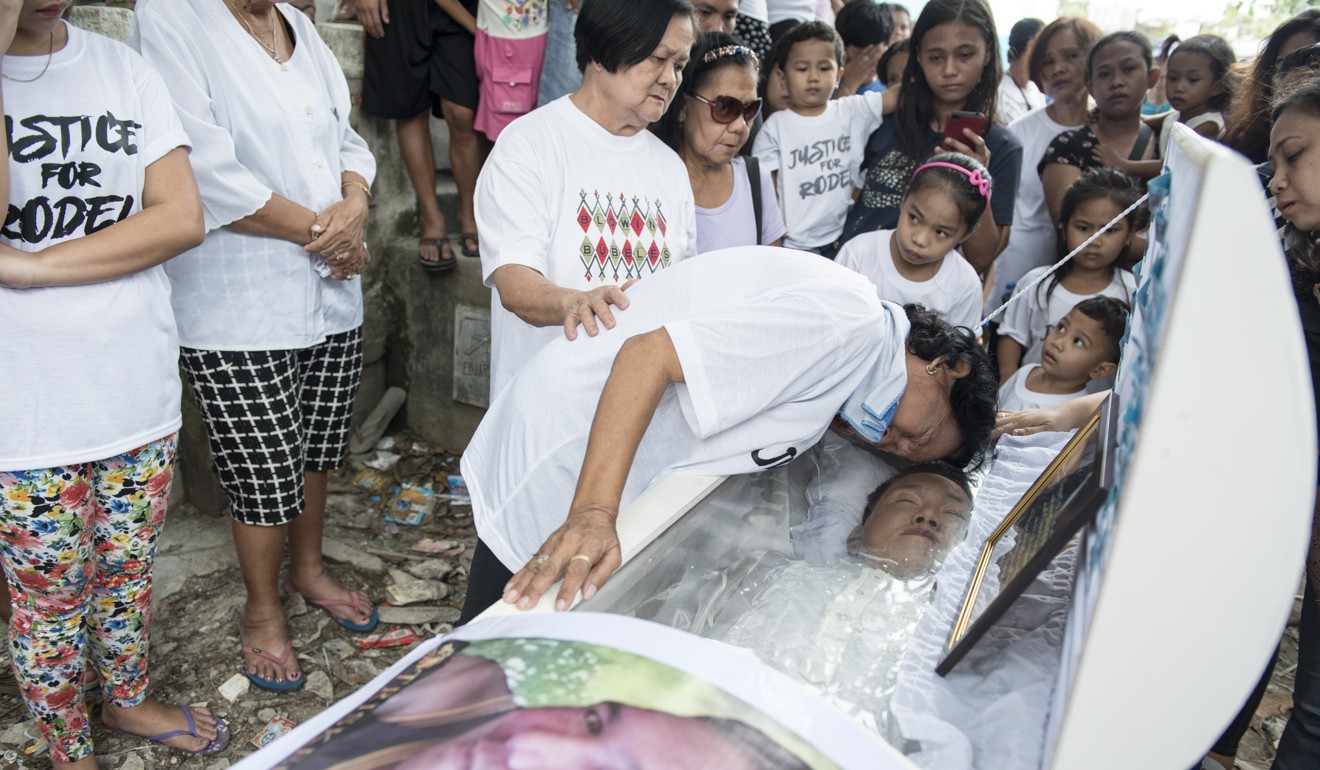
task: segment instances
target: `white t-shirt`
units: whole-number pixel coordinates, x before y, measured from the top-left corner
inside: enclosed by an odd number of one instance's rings
[[[634,286],[629,309],[616,312],[617,327],[570,342],[561,336],[543,347],[495,399],[462,457],[462,473],[469,486],[479,536],[508,568],[519,569],[568,514],[598,401],[618,351],[628,337],[665,327],[683,368],[685,382],[666,389],[637,452],[621,499],[621,510],[659,479],[675,472],[718,475],[752,472],[785,463],[816,443],[842,405],[866,381],[907,381],[902,356],[886,355],[903,343],[903,309],[878,300],[869,280],[814,255],[769,247],[739,247],[677,265]],[[883,372],[874,371],[882,360],[894,363]]]
[[[548,33],[547,12],[547,3],[555,0],[522,0],[521,2],[505,0],[479,0],[476,18],[477,28],[490,37],[501,39],[527,39],[537,37]]]
[[[998,409],[1006,411],[1015,411],[1048,407],[1086,395],[1087,388],[1069,394],[1058,394],[1038,393],[1027,388],[1027,378],[1030,372],[1039,367],[1039,364],[1028,364],[1018,369],[1000,388],[999,395]]]
[[[978,329],[982,304],[982,287],[974,268],[955,250],[945,256],[937,273],[929,280],[917,282],[903,276],[894,264],[890,242],[897,232],[893,230],[880,230],[858,235],[849,241],[840,249],[835,261],[868,277],[875,285],[880,298],[897,304],[918,303],[936,312],[952,325],[966,327],[974,332]]]
[[[1056,123],[1042,107],[1031,112],[1008,125],[1009,130],[1019,138],[1023,146],[1022,167],[1033,171],[1021,175],[1015,203],[1010,237],[1004,250],[995,261],[995,286],[990,295],[986,313],[999,306],[1004,300],[1008,284],[1018,284],[1026,272],[1036,267],[1052,264],[1056,258],[1057,236],[1051,220],[1040,177],[1034,171],[1052,140],[1065,131],[1080,128]]]
[[[536,270],[557,286],[584,291],[646,277],[696,253],[695,206],[687,172],[680,158],[648,130],[624,137],[610,133],[575,106],[568,96],[513,121],[501,134],[478,179],[475,201],[484,282],[494,290],[493,273],[504,265],[522,265]],[[534,327],[504,308],[496,291],[492,291],[491,396],[498,394],[521,368],[545,343],[564,336],[562,326]]]
[[[1179,122],[1180,114],[1179,110],[1170,110],[1165,115],[1161,124],[1159,138],[1160,158],[1168,157],[1168,144],[1171,137],[1173,125]],[[1222,135],[1225,125],[1225,121],[1222,113],[1215,111],[1201,114],[1192,118],[1185,123],[1186,127],[1194,130],[1203,124],[1210,123],[1216,126],[1218,132]]]
[[[180,428],[180,386],[177,367],[178,345],[167,277],[160,266],[117,279],[85,285],[17,290],[0,288],[0,467],[0,471],[33,470],[106,459],[167,436]],[[38,56],[4,58],[4,102],[6,118],[13,121],[10,137],[10,203],[0,241],[30,253],[93,233],[140,211],[146,168],[175,148],[189,144],[160,76],[127,46],[67,24],[68,44],[49,58]]]
[[[728,200],[714,208],[696,207],[697,237],[697,253],[748,245],[767,245],[785,236],[785,228],[768,169],[761,167],[762,228],[759,244],[755,230],[755,215],[745,159],[736,156],[732,162],[734,179],[733,190]]]
[[[1002,77],[997,96],[996,109],[996,118],[1008,126],[1028,113],[1046,106],[1046,99],[1033,80],[1028,80],[1026,87],[1020,87],[1006,71]]]
[[[803,22],[814,20],[816,16],[817,0],[766,0],[768,23],[772,25],[784,20],[794,20]]]
[[[1112,282],[1102,291],[1092,295],[1079,295],[1067,290],[1061,283],[1055,286],[1045,303],[1046,292],[1053,278],[1047,278],[1032,290],[1024,299],[1015,301],[1005,310],[999,333],[1012,338],[1025,348],[1021,364],[1040,363],[1044,337],[1048,329],[1055,324],[1078,303],[1093,296],[1110,296],[1131,305],[1136,283],[1134,275],[1129,270],[1115,269]],[[1049,267],[1040,267],[1030,271],[1023,276],[1014,294],[1018,295]]]
[[[372,183],[377,165],[365,142],[350,126],[351,99],[342,67],[305,14],[283,2],[274,6],[295,33],[296,47],[288,61],[276,64],[234,17],[223,0],[137,0],[130,36],[134,45],[162,75],[194,149],[190,159],[202,198],[207,234],[204,243],[167,263],[181,343],[185,347],[212,350],[281,350],[306,348],[362,325],[361,279],[342,281],[320,275],[318,260],[290,241],[241,233],[226,226],[257,211],[276,193],[317,212],[342,199],[341,172],[351,169]]]
[[[766,170],[778,172],[777,190],[787,231],[785,246],[803,249],[815,248],[833,243],[841,235],[855,187],[860,185],[860,169],[868,137],[882,124],[882,93],[872,92],[828,101],[824,112],[817,116],[802,116],[789,109],[777,111],[764,123],[755,140],[753,152]]]
[[[767,0],[740,0],[738,7],[738,13],[768,25],[768,15]]]

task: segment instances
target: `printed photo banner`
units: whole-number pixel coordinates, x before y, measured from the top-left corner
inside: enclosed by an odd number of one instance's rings
[[[716,770],[751,768],[888,770],[914,767],[896,751],[796,683],[740,650],[635,618],[588,612],[501,617],[479,622],[423,644],[376,679],[284,737],[235,766],[240,770],[373,770],[447,767],[472,769],[505,767],[606,768],[675,767]]]

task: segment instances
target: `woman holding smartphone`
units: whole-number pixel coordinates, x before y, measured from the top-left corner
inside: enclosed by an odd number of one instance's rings
[[[911,36],[911,54],[903,74],[898,111],[869,138],[863,166],[863,188],[847,218],[840,244],[861,233],[896,227],[901,199],[914,170],[938,151],[953,151],[972,156],[988,167],[995,182],[994,196],[975,233],[962,247],[962,254],[979,272],[987,269],[1008,241],[1021,163],[1021,142],[993,118],[1001,72],[998,38],[990,12],[983,4],[948,0],[934,0],[923,9]],[[967,115],[954,120],[954,112],[977,113],[979,117]]]

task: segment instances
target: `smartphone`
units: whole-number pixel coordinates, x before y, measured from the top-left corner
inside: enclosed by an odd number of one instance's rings
[[[949,139],[955,139],[967,145],[967,137],[963,134],[963,129],[970,129],[977,134],[983,136],[985,129],[985,115],[977,112],[953,111],[946,123],[944,135],[946,146]]]

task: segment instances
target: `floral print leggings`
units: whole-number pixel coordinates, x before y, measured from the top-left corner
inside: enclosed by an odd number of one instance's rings
[[[87,707],[83,699],[84,651],[100,673],[104,701],[123,708],[138,705],[146,698],[152,567],[158,535],[164,518],[176,449],[177,433],[163,439],[103,461],[31,471],[0,472],[0,557],[12,596],[13,616],[9,625],[9,640],[17,680],[28,708],[37,719],[54,761],[73,762],[93,754]]]

